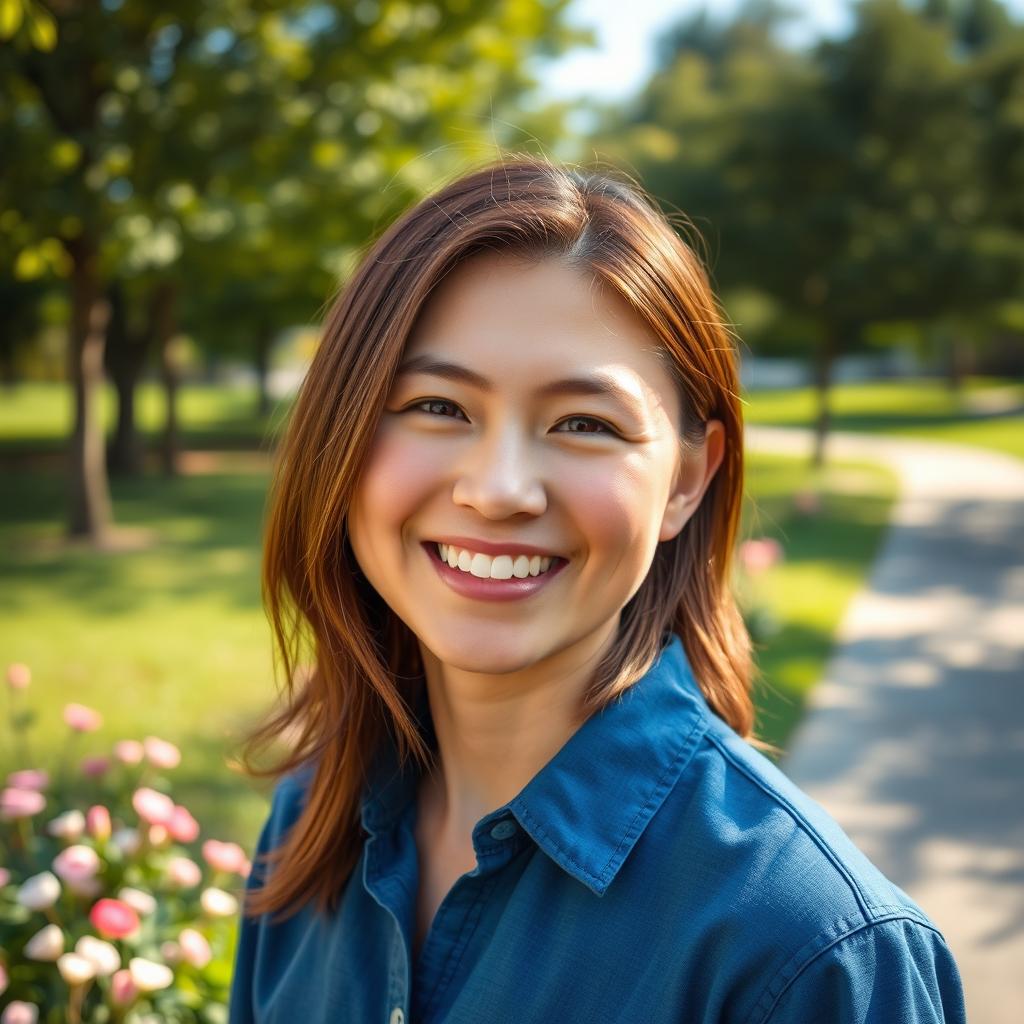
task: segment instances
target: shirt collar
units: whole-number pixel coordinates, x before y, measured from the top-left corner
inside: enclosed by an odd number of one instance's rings
[[[531,780],[506,806],[486,816],[486,821],[511,812],[534,841],[552,860],[598,895],[605,892],[646,827],[684,771],[708,725],[708,710],[678,635],[670,632],[650,670],[611,704],[585,721],[551,760]],[[364,828],[374,833],[393,824],[414,797],[420,769],[412,758],[401,771],[393,744],[378,755],[361,811]],[[437,748],[424,685],[413,704],[417,722],[429,744]]]

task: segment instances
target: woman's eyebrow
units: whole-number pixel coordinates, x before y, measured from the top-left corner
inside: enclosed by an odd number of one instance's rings
[[[623,405],[627,411],[642,419],[644,415],[643,408],[633,394],[616,382],[612,376],[598,372],[591,376],[577,376],[559,379],[545,383],[536,389],[537,394],[544,397],[565,394],[599,396],[609,398]],[[425,354],[408,359],[399,366],[397,377],[418,373],[458,382],[474,387],[485,392],[494,392],[494,385],[490,380],[474,371],[459,364]]]

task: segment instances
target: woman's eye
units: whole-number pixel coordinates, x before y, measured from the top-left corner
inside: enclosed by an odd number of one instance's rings
[[[442,406],[446,406],[455,409],[459,409],[454,403],[448,400],[436,399],[426,399],[409,407],[410,411],[420,411],[427,412],[428,415],[445,415],[442,413],[436,413],[428,410],[423,407]]]
[[[587,429],[569,429],[561,432],[580,434],[613,434],[617,433],[609,425],[594,417],[578,415],[574,415],[562,420],[558,427],[572,423],[582,423],[596,426],[599,430]],[[408,407],[408,411],[421,411],[429,415],[434,415],[449,418],[456,418],[443,412],[434,411],[434,407],[446,407],[455,410],[461,414],[461,409],[450,400],[438,399],[425,399]]]
[[[581,422],[587,424],[595,425],[601,429],[596,433],[614,433],[610,427],[602,421],[593,417],[577,415],[564,419],[560,425],[568,423]],[[567,433],[595,433],[593,430],[568,430]]]

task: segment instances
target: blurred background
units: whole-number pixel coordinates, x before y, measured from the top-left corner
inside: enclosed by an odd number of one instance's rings
[[[749,442],[747,506],[735,580],[757,648],[759,732],[880,864],[939,920],[964,967],[973,1021],[1015,1020],[1024,987],[1005,965],[1024,954],[1024,715],[1022,705],[1024,446],[1024,0],[835,0],[803,3],[580,0],[179,0],[0,0],[0,659],[30,667],[38,762],[65,745],[61,707],[78,701],[103,713],[92,753],[152,732],[181,746],[177,793],[202,823],[252,849],[267,795],[227,767],[234,746],[275,695],[270,640],[258,593],[261,527],[274,442],[318,339],[319,316],[375,236],[416,199],[472,165],[514,150],[623,171],[650,191],[705,260],[739,341]],[[898,798],[914,832],[871,829],[894,818],[894,795],[847,785],[882,740],[915,787]],[[990,900],[995,918],[972,930],[970,909],[939,904],[955,890],[970,908]],[[864,622],[893,627],[892,646],[864,654]],[[948,623],[921,603],[939,592],[960,601]],[[953,654],[932,641],[955,625],[970,634]],[[971,767],[950,753],[969,719]],[[5,743],[0,770],[32,768]],[[914,665],[903,682],[886,669],[898,656]]]

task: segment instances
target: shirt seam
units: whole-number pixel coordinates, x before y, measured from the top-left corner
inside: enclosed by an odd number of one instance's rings
[[[869,919],[872,905],[866,894],[850,871],[820,833],[784,795],[764,780],[756,776],[726,748],[718,738],[709,733],[708,739],[719,751],[722,756],[755,785],[779,802],[786,809],[838,872],[846,881],[856,900],[864,919]]]
[[[833,924],[830,929],[819,934],[802,948],[776,973],[746,1020],[746,1024],[768,1024],[780,1001],[788,990],[810,966],[831,949],[875,926],[901,920],[906,920],[932,931],[945,943],[943,935],[931,922],[923,920],[905,908],[894,908],[892,913],[858,922],[852,917],[841,919]],[[825,943],[809,955],[805,961],[799,962],[809,948],[821,942]],[[853,925],[830,939],[826,937],[834,928]],[[781,985],[773,995],[773,989],[781,980]],[[793,970],[794,963],[800,964]],[[763,1005],[770,999],[768,1006]]]

